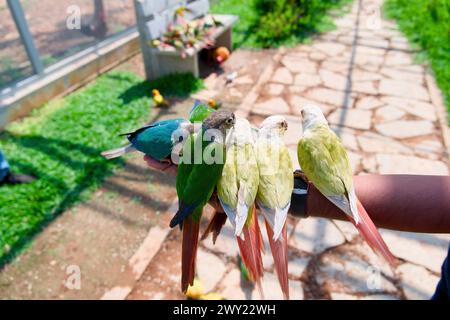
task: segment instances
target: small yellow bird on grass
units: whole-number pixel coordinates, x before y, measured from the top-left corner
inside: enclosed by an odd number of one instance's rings
[[[166,101],[159,91],[160,90],[154,89],[152,91],[153,100],[155,104],[156,107],[168,107],[168,105]]]

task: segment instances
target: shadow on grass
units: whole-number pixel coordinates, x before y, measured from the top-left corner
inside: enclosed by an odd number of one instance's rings
[[[152,109],[151,88],[157,88],[170,100],[181,100],[203,87],[203,82],[189,74],[172,75],[150,82],[144,81],[129,73],[123,72],[111,72],[100,77],[95,83],[64,98],[61,108],[43,116],[38,113],[35,121],[19,123],[13,131],[6,131],[0,135],[1,145],[9,161],[13,171],[33,175],[39,179],[29,184],[12,186],[2,186],[0,196],[0,270],[28,246],[31,240],[59,214],[81,201],[88,200],[90,194],[102,184],[108,176],[112,175],[115,168],[124,167],[125,159],[118,159],[107,161],[100,156],[100,152],[124,144],[124,138],[117,135],[138,128],[147,120],[154,121],[164,115],[176,114],[173,108]],[[126,187],[116,190],[123,194],[140,197],[147,206],[161,207],[163,203],[155,202],[145,194],[133,194],[134,190]]]
[[[40,221],[27,229],[25,235],[15,242],[8,252],[0,257],[0,270],[26,248],[31,240],[57,216],[64,211],[85,198],[83,195],[87,196],[86,191],[100,185],[113,171],[113,166],[99,156],[94,160],[80,161],[76,156],[77,152],[87,155],[99,155],[101,150],[84,145],[58,139],[39,136],[16,136],[6,131],[1,137],[21,149],[27,149],[27,153],[31,150],[30,154],[42,155],[46,157],[50,156],[53,161],[66,168],[68,172],[78,172],[75,184],[64,180],[62,176],[52,175],[40,164],[34,165],[32,157],[29,161],[12,158],[10,161],[14,171],[34,175],[38,179],[28,185],[2,186],[2,192],[6,197],[10,196],[14,203],[20,203],[21,198],[31,202],[27,205],[17,208],[21,211],[17,214],[33,214],[40,215]],[[47,199],[52,196],[59,199],[58,204],[55,206],[50,203],[41,208],[37,208],[37,212],[24,212],[36,208],[32,201],[50,201],[55,199]],[[126,163],[122,158],[114,161],[116,165]],[[43,212],[43,208],[48,209]]]

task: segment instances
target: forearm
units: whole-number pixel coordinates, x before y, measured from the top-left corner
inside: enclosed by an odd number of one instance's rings
[[[374,223],[379,227],[404,231],[434,233],[450,233],[450,176],[393,175],[365,175],[354,177],[356,194],[366,209]],[[346,220],[345,215],[325,198],[311,183],[308,189],[303,213],[302,205],[295,195],[293,197],[291,215],[303,215],[328,218]]]

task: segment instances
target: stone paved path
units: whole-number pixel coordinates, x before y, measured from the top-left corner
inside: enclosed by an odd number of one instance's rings
[[[301,131],[299,112],[302,105],[311,103],[319,105],[347,148],[355,174],[378,173],[384,174],[395,173],[448,175],[449,171],[448,136],[442,99],[426,66],[414,63],[414,54],[405,38],[391,21],[375,20],[382,1],[356,1],[347,15],[335,19],[337,29],[316,38],[313,43],[267,53],[259,60],[232,60],[232,65],[239,75],[231,84],[224,86],[224,76],[211,75],[207,81],[208,89],[198,94],[200,98],[215,97],[236,108],[238,115],[248,117],[255,125],[269,115],[284,114],[289,123],[286,141],[292,151],[293,159],[298,166],[295,150]],[[291,294],[294,299],[310,298],[354,299],[428,299],[434,290],[450,238],[449,235],[407,233],[382,230],[382,235],[393,252],[402,262],[393,273],[363,242],[349,223],[313,218],[304,220],[290,219],[289,228]],[[235,266],[237,247],[229,225],[213,247],[210,238],[202,242],[198,260],[199,275],[208,289],[219,291],[228,299],[259,298],[257,291],[242,280]],[[268,249],[264,260],[267,272],[263,283],[269,298],[281,298]],[[253,55],[238,50],[232,56]],[[147,292],[148,298],[164,298],[161,294],[157,296]]]

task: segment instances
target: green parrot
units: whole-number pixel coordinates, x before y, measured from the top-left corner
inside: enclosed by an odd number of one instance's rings
[[[235,228],[235,232],[243,261],[250,274],[251,278],[258,284],[258,287],[262,294],[261,279],[263,275],[263,268],[261,251],[263,246],[254,203],[256,198],[259,184],[259,173],[252,129],[250,123],[245,119],[237,119],[232,133],[227,143],[226,161],[223,170],[222,175],[217,185],[217,194],[222,207],[227,215],[230,221]]]
[[[265,119],[260,126],[258,135],[257,146],[257,155],[260,179],[256,201],[260,209],[264,216],[270,245],[279,282],[285,298],[289,300],[288,269],[287,236],[286,223],[288,209],[289,209],[294,180],[292,159],[287,148],[284,144],[283,137],[288,126],[286,120],[281,116],[275,115]]]
[[[301,111],[302,117],[303,135],[299,142],[297,151],[299,163],[306,176],[325,197],[344,212],[372,248],[379,253],[391,264],[395,265],[395,259],[389,250],[366,211],[358,199],[355,192],[353,181],[353,175],[347,152],[339,139],[333,131],[329,128],[328,123],[319,107],[311,105],[307,105]]]
[[[209,200],[222,173],[225,161],[225,137],[227,133],[235,124],[235,116],[231,111],[221,110],[211,114],[203,121],[201,130],[196,134],[190,135],[183,147],[181,160],[178,167],[178,171],[176,183],[176,188],[179,201],[179,207],[177,212],[170,223],[170,227],[181,226],[183,231],[182,252],[182,272],[181,289],[184,294],[189,286],[193,284],[195,273],[195,264],[198,241],[200,220],[203,208]]]

